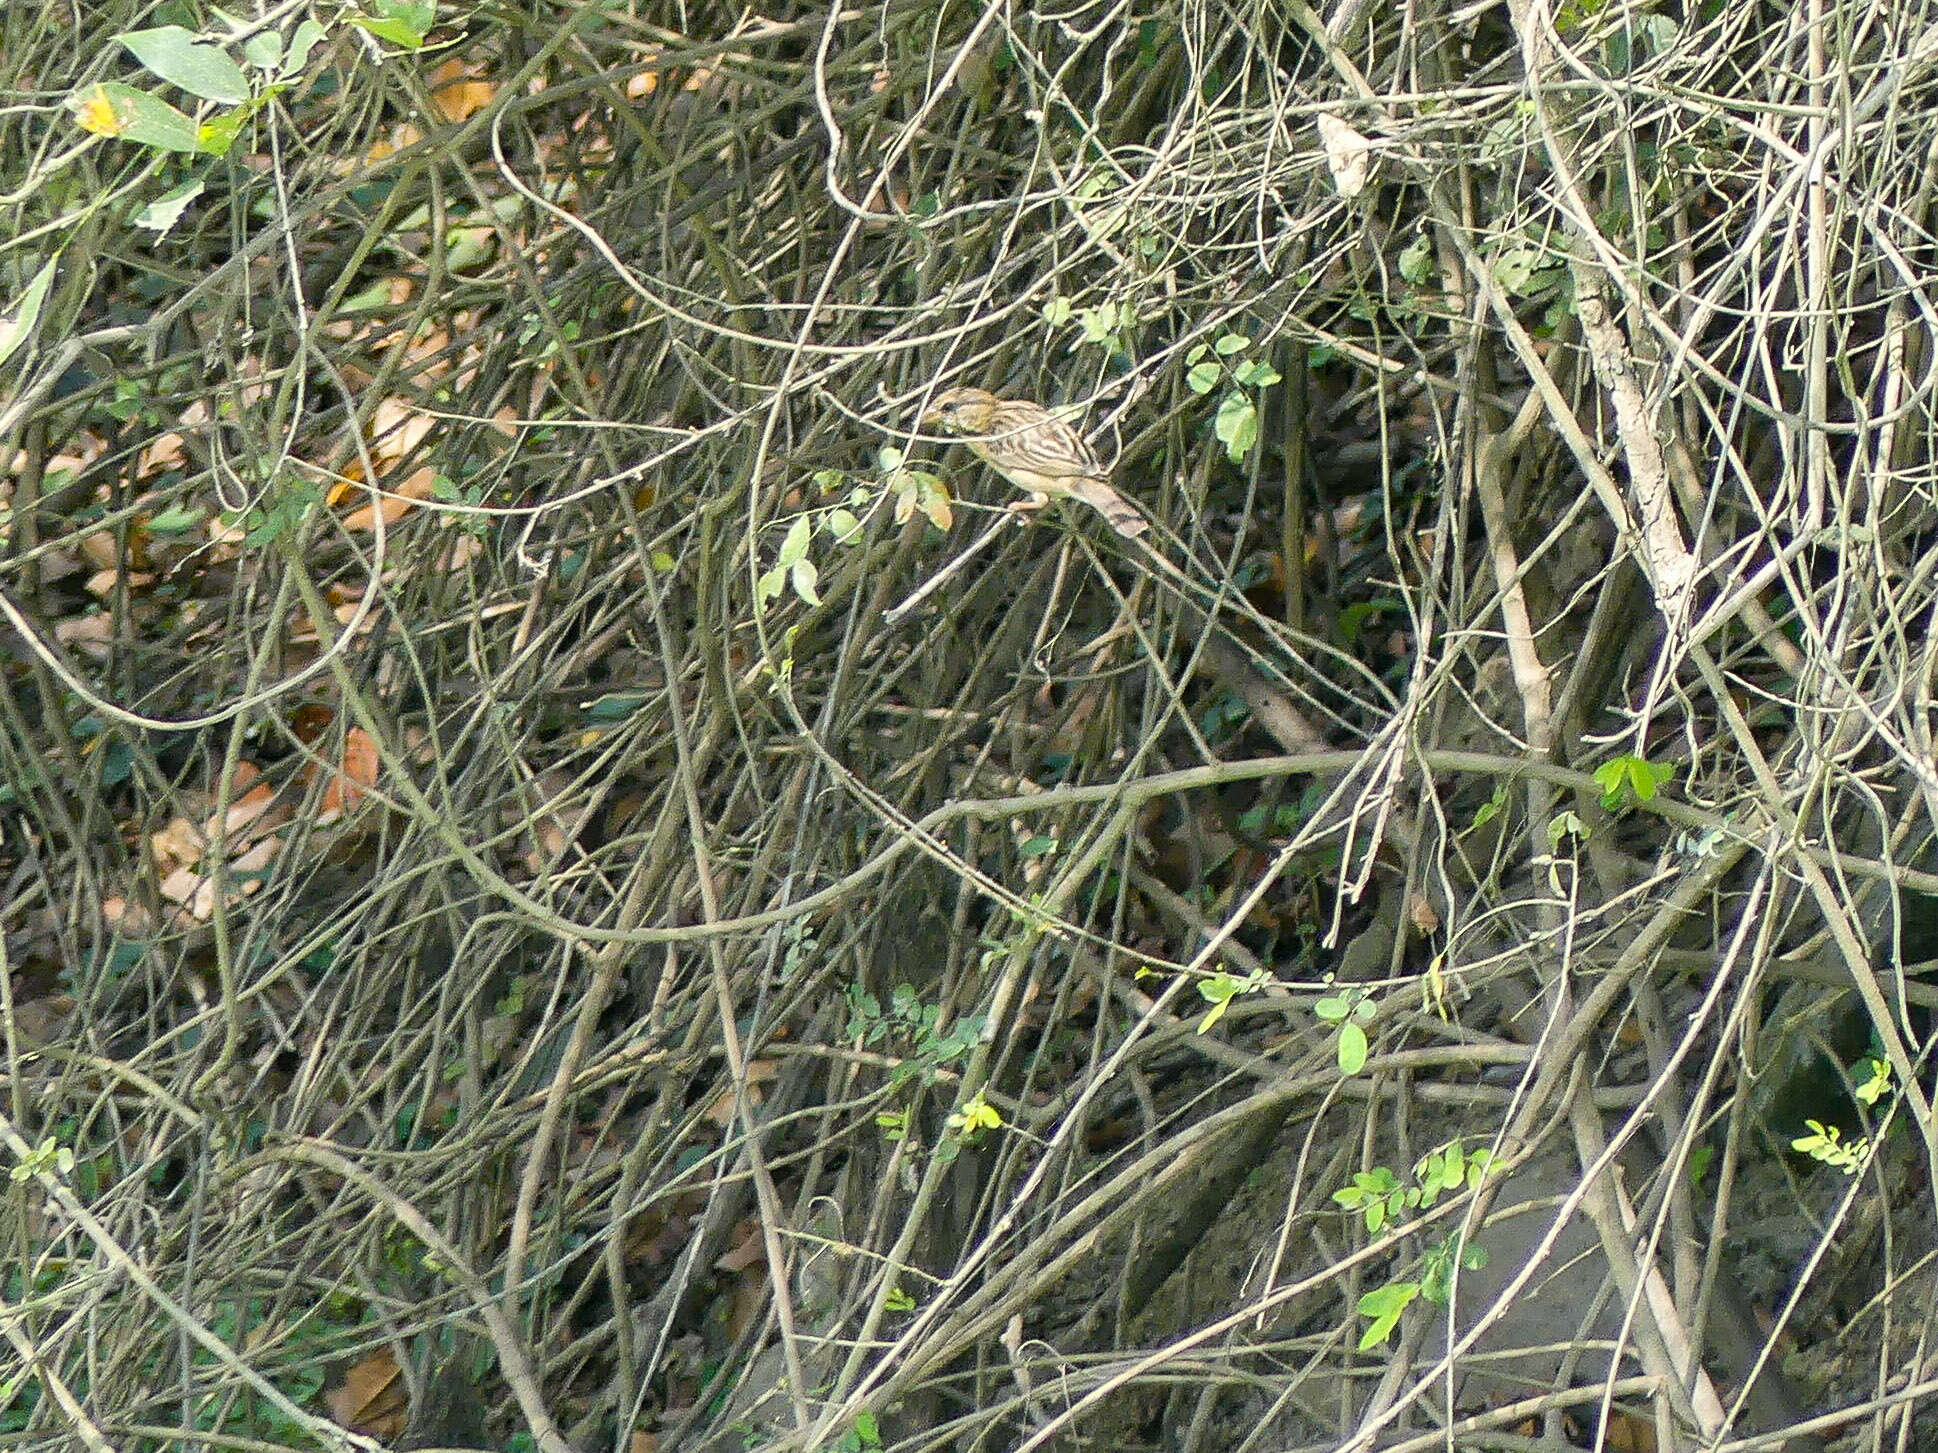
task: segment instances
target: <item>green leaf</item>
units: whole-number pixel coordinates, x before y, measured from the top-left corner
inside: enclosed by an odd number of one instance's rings
[[[1430,240],[1424,233],[1419,235],[1402,251],[1397,260],[1397,269],[1404,280],[1416,287],[1426,285],[1433,277],[1433,254]]]
[[[1532,290],[1531,283],[1536,275],[1550,260],[1545,249],[1528,242],[1520,241],[1505,246],[1490,262],[1490,271],[1503,290],[1514,296],[1525,296]]]
[[[420,49],[435,20],[435,0],[376,0],[371,8],[373,13],[348,17],[352,23],[380,38],[409,50]]]
[[[54,257],[43,264],[24,290],[18,303],[6,315],[0,315],[0,361],[4,361],[26,339],[32,335],[54,274],[58,258]]]
[[[1224,358],[1243,351],[1250,346],[1251,340],[1246,336],[1234,333],[1227,333],[1216,340],[1213,346],[1218,355]]]
[[[1242,463],[1256,442],[1258,435],[1258,411],[1252,399],[1242,393],[1235,391],[1226,395],[1219,407],[1214,423],[1214,434],[1225,444],[1228,457],[1233,463]]]
[[[163,235],[171,229],[191,204],[203,194],[204,180],[197,178],[178,185],[145,206],[134,218],[136,225]]]
[[[795,561],[791,568],[791,582],[796,595],[809,606],[819,606],[822,602],[816,591],[818,580],[818,570],[812,561],[806,558]]]
[[[1270,364],[1260,359],[1246,360],[1234,368],[1234,378],[1240,385],[1248,387],[1268,387],[1281,381],[1282,377]]]
[[[274,75],[281,71],[284,52],[283,36],[272,30],[261,30],[241,42],[241,51],[247,64],[259,71]]]
[[[1498,815],[1507,804],[1508,796],[1505,785],[1497,787],[1489,801],[1476,810],[1472,824],[1476,828],[1481,827]]]
[[[101,82],[69,97],[69,108],[79,126],[92,134],[121,139],[161,150],[194,154],[209,154],[199,127],[190,117],[157,97],[118,82]]]
[[[840,543],[845,544],[851,543],[862,534],[861,520],[848,509],[838,507],[830,512],[824,519],[824,529]]]
[[[1210,361],[1204,361],[1192,365],[1188,370],[1186,377],[1187,386],[1200,395],[1207,394],[1217,386],[1221,376],[1220,364]]]
[[[1117,327],[1117,313],[1114,308],[1086,308],[1079,311],[1078,319],[1084,335],[1083,341],[1087,344],[1099,344],[1108,340]]]
[[[1632,796],[1636,802],[1648,802],[1656,796],[1660,788],[1675,776],[1676,768],[1669,764],[1653,764],[1642,758],[1631,755],[1622,755],[1601,764],[1594,773],[1595,781],[1601,789],[1604,809],[1613,812]]]
[[[219,157],[226,156],[239,136],[248,116],[248,111],[238,109],[221,113],[202,122],[197,129],[198,142],[203,153]]]
[[[780,549],[776,564],[782,567],[790,567],[805,558],[811,543],[813,524],[809,515],[797,516],[792,523]]]
[[[1418,1294],[1421,1286],[1415,1282],[1394,1282],[1370,1291],[1360,1298],[1358,1305],[1359,1312],[1374,1319],[1360,1340],[1360,1351],[1368,1351],[1387,1340],[1405,1309]]]
[[[165,81],[201,99],[232,105],[249,100],[252,93],[243,71],[222,48],[181,27],[172,25],[121,34],[115,37],[146,68]]]
[[[1364,1066],[1368,1057],[1369,1046],[1365,1032],[1357,1023],[1347,1022],[1340,1030],[1337,1054],[1337,1061],[1342,1074],[1349,1076],[1357,1074]]]
[[[787,568],[777,565],[761,575],[756,582],[757,605],[764,606],[777,598],[786,584]]]
[[[283,78],[289,78],[298,73],[306,63],[310,52],[327,34],[325,28],[313,19],[305,19],[297,27],[287,47],[281,74]]]
[[[197,527],[205,517],[202,511],[186,508],[176,508],[159,512],[146,523],[150,533],[166,535],[179,534]]]
[[[1565,810],[1553,816],[1547,827],[1547,837],[1552,847],[1559,848],[1563,838],[1572,835],[1582,838],[1587,838],[1587,827],[1573,810]]]
[[[1074,314],[1074,305],[1066,298],[1058,296],[1050,299],[1043,305],[1042,315],[1046,322],[1054,327],[1064,325]]]

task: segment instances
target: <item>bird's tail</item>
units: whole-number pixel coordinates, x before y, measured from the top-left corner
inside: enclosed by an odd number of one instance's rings
[[[1148,530],[1149,524],[1126,499],[1102,479],[1087,478],[1077,481],[1070,494],[1099,510],[1118,533],[1127,538],[1133,538]]]

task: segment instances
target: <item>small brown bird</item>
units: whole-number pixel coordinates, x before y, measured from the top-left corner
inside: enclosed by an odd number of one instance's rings
[[[1039,508],[1052,497],[1079,499],[1100,511],[1119,534],[1132,539],[1149,528],[1148,522],[1107,482],[1105,471],[1092,449],[1074,428],[1041,405],[1027,400],[1004,400],[979,387],[952,388],[935,399],[922,420],[963,438],[973,453],[1033,498],[1012,508]]]

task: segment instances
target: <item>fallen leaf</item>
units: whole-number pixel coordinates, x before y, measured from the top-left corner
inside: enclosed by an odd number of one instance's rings
[[[324,1403],[332,1418],[348,1430],[393,1443],[404,1431],[408,1410],[408,1389],[390,1349],[382,1348],[349,1367],[340,1386],[324,1392]]]
[[[1371,164],[1371,145],[1367,138],[1336,115],[1322,111],[1315,118],[1334,186],[1342,198],[1352,199],[1363,191],[1369,179]]]
[[[416,470],[401,483],[384,487],[375,504],[366,504],[348,513],[343,519],[343,528],[353,531],[369,531],[374,529],[380,513],[386,525],[394,524],[415,507],[415,502],[432,497],[437,472],[429,465]]]
[[[331,775],[323,790],[316,819],[319,824],[325,824],[341,817],[360,800],[377,782],[381,758],[376,743],[362,728],[352,727],[346,732],[343,752],[337,769]],[[313,782],[323,769],[313,762],[305,771],[305,779]]]

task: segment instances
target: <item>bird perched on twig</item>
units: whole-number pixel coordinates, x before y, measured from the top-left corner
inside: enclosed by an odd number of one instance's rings
[[[922,420],[963,438],[972,452],[1032,498],[1011,508],[1038,509],[1052,497],[1079,499],[1100,511],[1119,534],[1131,539],[1149,529],[1148,523],[1109,483],[1095,452],[1072,426],[1035,401],[1001,399],[981,388],[966,387],[949,390],[935,399]]]

